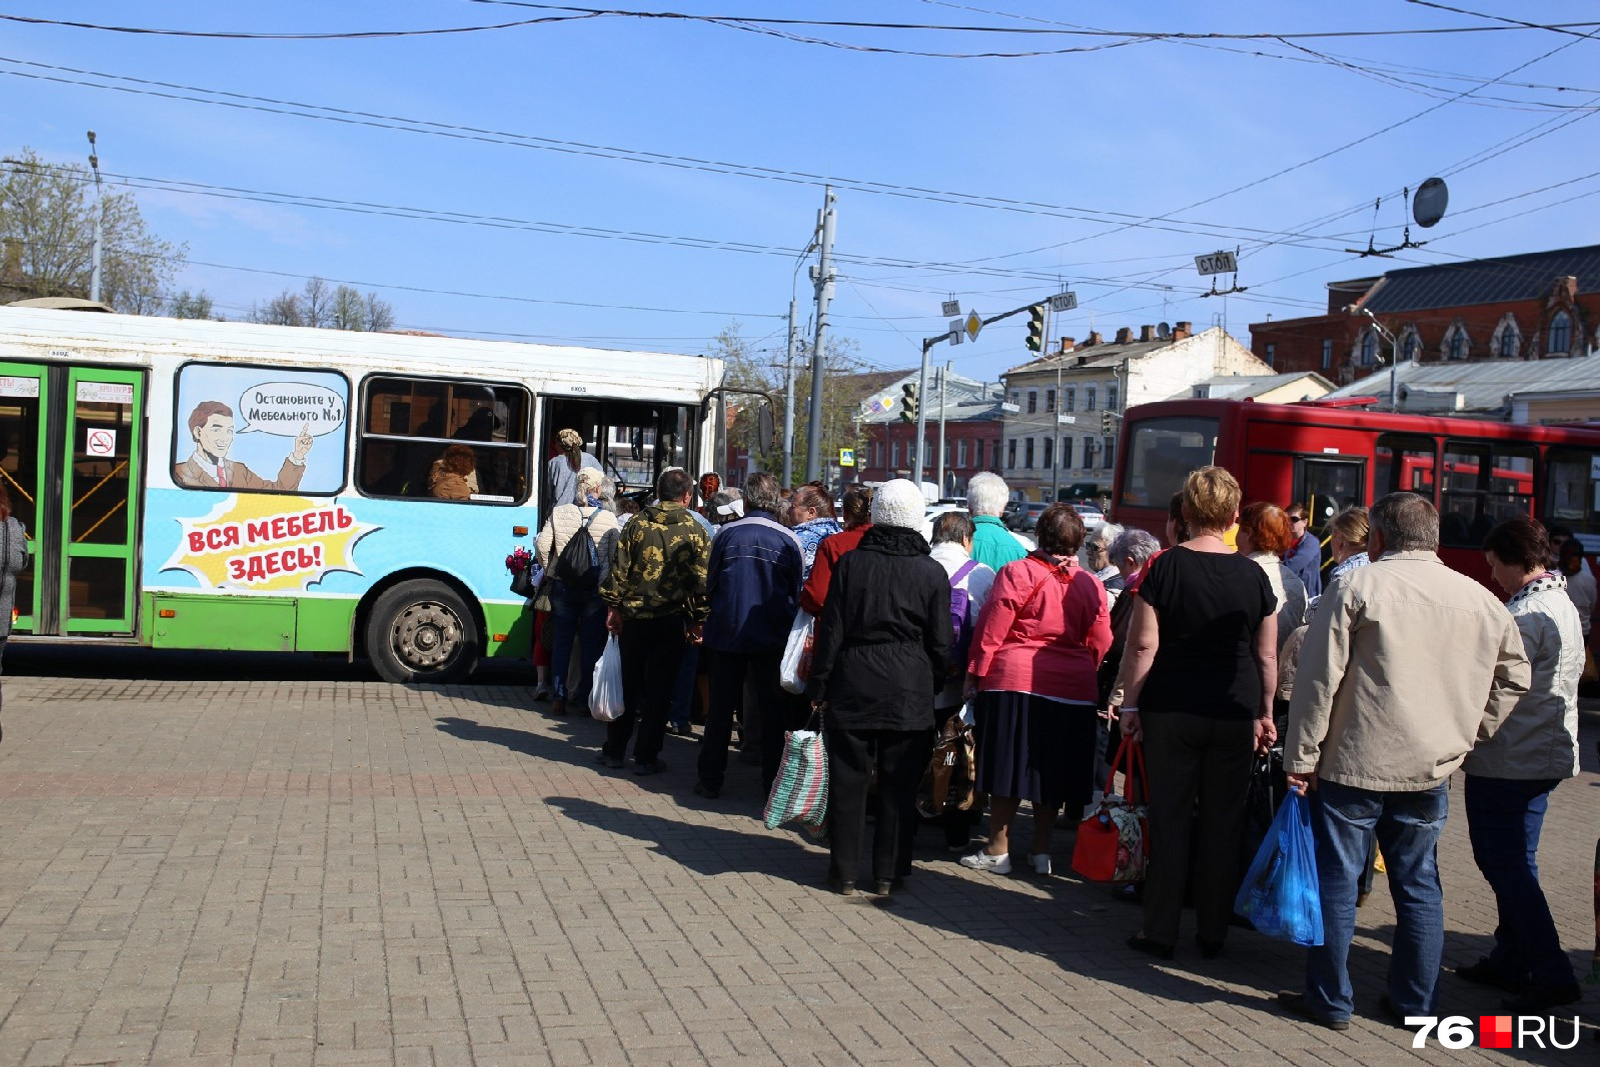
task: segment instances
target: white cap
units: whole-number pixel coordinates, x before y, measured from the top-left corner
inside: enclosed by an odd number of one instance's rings
[[[921,531],[926,504],[921,490],[909,479],[896,479],[879,486],[874,495],[871,507],[871,517],[874,524]]]

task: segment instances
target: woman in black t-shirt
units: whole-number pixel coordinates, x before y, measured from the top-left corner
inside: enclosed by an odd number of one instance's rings
[[[1253,756],[1277,739],[1271,713],[1276,681],[1276,598],[1260,565],[1226,545],[1223,534],[1237,519],[1242,491],[1225,469],[1211,465],[1190,473],[1183,490],[1183,511],[1191,539],[1158,556],[1141,586],[1125,654],[1131,659],[1120,716],[1123,735],[1143,740],[1150,779],[1150,861],[1144,893],[1145,928],[1128,940],[1130,947],[1164,958],[1172,958],[1193,851],[1193,893],[1199,947],[1207,959],[1222,951],[1239,875],[1238,859]]]

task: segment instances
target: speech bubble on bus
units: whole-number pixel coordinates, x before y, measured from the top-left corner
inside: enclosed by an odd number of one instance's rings
[[[344,399],[334,390],[322,386],[281,380],[252,386],[241,393],[236,409],[237,419],[236,433],[259,432],[282,437],[296,437],[305,429],[313,436],[321,436],[341,429],[345,425],[346,407]]]

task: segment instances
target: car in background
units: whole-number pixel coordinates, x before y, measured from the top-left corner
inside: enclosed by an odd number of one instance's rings
[[[1076,502],[1071,504],[1084,524],[1086,534],[1094,534],[1106,523],[1105,515],[1099,508],[1091,504]]]

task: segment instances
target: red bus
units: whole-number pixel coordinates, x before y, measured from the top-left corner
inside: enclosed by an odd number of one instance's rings
[[[1362,410],[1367,400],[1280,405],[1228,400],[1190,399],[1139,405],[1126,413],[1114,483],[1113,518],[1161,535],[1168,502],[1191,470],[1213,462],[1230,470],[1240,480],[1245,500],[1306,505],[1313,530],[1326,537],[1326,522],[1346,506],[1367,505],[1396,489],[1417,492],[1433,500],[1441,515],[1441,556],[1450,566],[1489,584],[1480,544],[1496,522],[1518,513],[1532,514],[1549,525],[1565,525],[1593,552],[1600,542],[1600,429],[1571,426],[1538,426]]]

